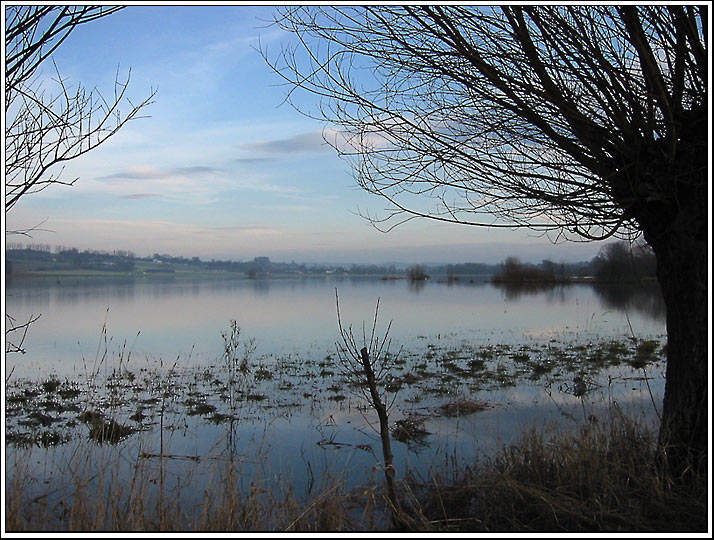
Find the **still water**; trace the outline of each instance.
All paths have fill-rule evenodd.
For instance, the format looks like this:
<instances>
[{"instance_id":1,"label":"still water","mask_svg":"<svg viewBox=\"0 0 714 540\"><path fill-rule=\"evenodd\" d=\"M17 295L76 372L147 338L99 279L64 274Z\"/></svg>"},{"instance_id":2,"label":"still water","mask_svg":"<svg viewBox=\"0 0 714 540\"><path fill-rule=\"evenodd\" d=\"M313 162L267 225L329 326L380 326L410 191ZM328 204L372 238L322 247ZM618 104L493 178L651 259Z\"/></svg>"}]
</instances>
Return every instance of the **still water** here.
<instances>
[{"instance_id":1,"label":"still water","mask_svg":"<svg viewBox=\"0 0 714 540\"><path fill-rule=\"evenodd\" d=\"M58 444L8 445L8 482L21 475L31 492L41 495L52 484L70 485L77 456L93 456L83 465L99 472L113 459L119 476L133 462L155 467L157 453L162 456L161 477L191 504L211 480L216 463L239 462L246 479L271 478L274 485L284 481L298 493L307 493L329 473L351 487L379 477L381 458L376 416L360 392L340 377L335 343L339 340L335 295L337 290L343 327L351 326L360 346L363 325L369 336L379 298L377 334L383 336L389 323L390 350L398 359L391 385L385 387L391 422L417 417L428 434L418 440L392 441L397 474L441 472L514 441L530 428L572 429L617 407L654 426L663 396L665 323L662 300L654 290L604 289L584 284L537 289L507 288L465 280L451 284L432 282L411 284L403 280L313 278L292 280L149 281L62 283L21 280L6 283L6 310L20 322L40 313L23 343L27 353L6 356L6 374L10 374L7 432L32 437L44 429L66 429ZM97 444L79 412L100 411L136 429L116 444ZM239 357L249 362L238 387L227 386L226 340L232 320L240 327ZM51 378L70 388L88 389L59 414L51 385L36 385ZM448 405L463 399L484 404L477 412L446 413ZM48 405L41 415L30 413L24 395ZM189 469L194 487L185 488Z\"/></svg>"},{"instance_id":2,"label":"still water","mask_svg":"<svg viewBox=\"0 0 714 540\"><path fill-rule=\"evenodd\" d=\"M131 353L136 360L197 365L214 362L223 350L222 332L231 320L236 320L244 336L254 338L258 354L280 355L313 351L318 355L333 350L338 334L335 294L338 290L343 322L358 327L372 322L377 300L380 299L379 326L392 322L390 334L396 347L413 345L425 336L466 339L473 343L519 343L556 337L581 341L606 337L625 338L633 335L643 339L665 333L664 310L656 293L596 289L589 285L575 285L535 290L499 288L488 283L419 283L415 285L402 280L389 281L370 279L257 280L122 282L58 284L23 280L6 283L6 309L19 322L39 313L25 340L26 355L10 355L6 367L18 377L37 377L54 373L63 378L81 371L86 363L95 359L104 326L110 341L108 360L118 357L122 349Z\"/></svg>"}]
</instances>

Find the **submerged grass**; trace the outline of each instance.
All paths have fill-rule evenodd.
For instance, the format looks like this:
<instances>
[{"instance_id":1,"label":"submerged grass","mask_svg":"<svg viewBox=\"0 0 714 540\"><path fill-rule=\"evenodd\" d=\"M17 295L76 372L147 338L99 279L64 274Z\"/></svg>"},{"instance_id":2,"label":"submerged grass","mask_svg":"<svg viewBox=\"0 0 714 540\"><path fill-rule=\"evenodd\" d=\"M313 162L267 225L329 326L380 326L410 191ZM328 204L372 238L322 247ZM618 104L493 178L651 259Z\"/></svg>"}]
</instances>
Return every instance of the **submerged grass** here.
<instances>
[{"instance_id":1,"label":"submerged grass","mask_svg":"<svg viewBox=\"0 0 714 540\"><path fill-rule=\"evenodd\" d=\"M330 407L351 407L343 391L365 389L329 369L335 362L329 355L322 360L283 358L273 362L252 362L253 343L242 346L235 321L225 336L224 365L183 370L172 367L170 374L121 367L104 380L93 372L89 391L78 383L52 377L39 383L19 382L8 395L6 413L17 425L6 441L20 447L68 445L78 434L86 439L72 455L78 463L90 461L94 446L125 453L96 469L74 468L70 480L53 478L39 490L22 472L22 464L13 464L13 479L7 483L5 503L7 531L377 531L390 529L388 497L374 469L363 487L348 490L342 476L324 473L306 493L297 493L291 484L277 481L267 458L258 453L260 477L245 478L239 461L227 463L210 456L180 456L164 454L163 430L179 429L164 424L164 415L230 427L232 445L234 423L251 418L267 407L310 408L329 401ZM587 425L579 434L552 437L531 431L519 444L504 449L498 456L452 470L448 479L433 476L422 482L407 477L397 481L405 499L402 527L425 532L628 531L707 530L706 479L684 487L654 469L654 435L622 416ZM634 343L615 342L576 347L552 344L515 350L506 345L447 348L429 345L426 354L413 355L410 365L398 364L380 386L389 392L409 392L408 402L429 401L423 409L431 417L463 417L492 406L463 391L465 384L478 390L508 386L520 378L589 376L597 368L621 362L648 364L658 361L657 341ZM391 436L405 444L428 444L429 433L424 427L425 417L412 415L394 423ZM162 437L159 455L139 451L127 457L125 438L135 439L156 424ZM192 468L173 491L166 486L165 461L189 458ZM208 475L211 481L194 486L191 478Z\"/></svg>"},{"instance_id":2,"label":"submerged grass","mask_svg":"<svg viewBox=\"0 0 714 540\"><path fill-rule=\"evenodd\" d=\"M464 416L488 409L488 404L482 401L464 398L460 398L448 402L438 407L437 414L441 416L453 417Z\"/></svg>"},{"instance_id":3,"label":"submerged grass","mask_svg":"<svg viewBox=\"0 0 714 540\"><path fill-rule=\"evenodd\" d=\"M253 361L254 343L241 341L238 325L233 320L230 329L224 333L225 352L222 364L194 367L173 366L170 377L160 369L129 366L128 359L102 377L98 367L78 380L61 380L55 374L40 381L16 380L7 385L6 415L12 435L8 444L24 446L34 439L42 446L42 427L61 433L60 443L86 435L80 413L90 407L110 416L120 423L151 425L159 421L161 412L178 412L195 419L215 423L226 417L260 415L256 410L271 407L291 412L299 408L312 411L315 406L330 406L343 401L344 391L364 389L364 385L337 372L331 355L305 359L290 355L280 358L260 357ZM517 347L510 345L430 344L420 351L403 354L409 360L392 366L378 386L393 395L401 391L406 403L431 402L435 416L451 416L450 411L437 409L441 401L516 385L523 381L565 386L574 375L589 381L601 370L620 363L636 370L659 364L664 353L657 340L610 341L581 344L551 342ZM103 350L96 364L100 366L106 354ZM455 416L463 416L464 411L457 407ZM590 384L585 390L598 387Z\"/></svg>"}]
</instances>

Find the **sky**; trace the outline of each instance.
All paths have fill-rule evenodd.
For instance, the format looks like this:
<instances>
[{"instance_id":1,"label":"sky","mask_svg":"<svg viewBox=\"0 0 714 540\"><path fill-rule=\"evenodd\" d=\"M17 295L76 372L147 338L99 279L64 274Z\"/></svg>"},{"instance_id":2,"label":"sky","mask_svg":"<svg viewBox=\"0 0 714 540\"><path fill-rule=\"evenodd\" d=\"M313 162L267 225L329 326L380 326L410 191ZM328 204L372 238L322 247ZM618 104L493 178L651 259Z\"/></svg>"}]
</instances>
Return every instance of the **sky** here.
<instances>
[{"instance_id":1,"label":"sky","mask_svg":"<svg viewBox=\"0 0 714 540\"><path fill-rule=\"evenodd\" d=\"M260 47L273 58L292 37L271 24L274 7L261 5L208 6L174 5L132 5L114 14L77 28L55 52L53 59L70 86L78 83L111 95L116 74L123 78L131 68L129 96L138 103L156 89L155 101L144 110L147 117L133 120L99 148L66 164L62 179L79 178L73 186L56 185L25 197L5 216L8 231L40 226L30 238L6 236L6 240L104 250L130 250L140 256L158 253L212 259L250 260L265 255L276 261L343 263L419 263L498 262L511 255L534 263L546 258L558 261L588 260L597 254L603 243L566 242L555 244L533 231L476 228L415 219L386 234L375 229L359 212L378 213L385 209L385 202L358 189L349 167L322 138L333 127L305 116L284 102L287 90L258 51ZM298 94L294 97L308 108L318 102L314 96ZM44 73L49 77L51 64L45 64Z\"/></svg>"}]
</instances>

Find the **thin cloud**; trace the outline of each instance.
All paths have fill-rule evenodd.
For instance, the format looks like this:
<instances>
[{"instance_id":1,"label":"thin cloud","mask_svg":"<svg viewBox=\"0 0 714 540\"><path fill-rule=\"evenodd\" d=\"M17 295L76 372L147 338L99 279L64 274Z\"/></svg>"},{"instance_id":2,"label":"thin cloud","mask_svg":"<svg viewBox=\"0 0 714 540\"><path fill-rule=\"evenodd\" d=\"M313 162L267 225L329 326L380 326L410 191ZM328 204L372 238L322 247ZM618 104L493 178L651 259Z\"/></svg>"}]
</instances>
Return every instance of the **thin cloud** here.
<instances>
[{"instance_id":1,"label":"thin cloud","mask_svg":"<svg viewBox=\"0 0 714 540\"><path fill-rule=\"evenodd\" d=\"M173 247L185 249L198 239L202 244L208 236L214 242L234 242L242 238L248 239L261 238L277 238L286 235L283 231L274 227L255 224L228 226L209 226L160 220L141 220L85 218L59 218L51 220L57 230L74 245L82 244L75 237L88 237L83 231L91 230L97 244L119 243L136 250L136 242L158 245L172 245Z\"/></svg>"},{"instance_id":2,"label":"thin cloud","mask_svg":"<svg viewBox=\"0 0 714 540\"><path fill-rule=\"evenodd\" d=\"M96 180L104 180L127 179L153 179L165 177L165 173L158 171L139 171L125 170L113 174L97 177Z\"/></svg>"},{"instance_id":3,"label":"thin cloud","mask_svg":"<svg viewBox=\"0 0 714 540\"><path fill-rule=\"evenodd\" d=\"M280 185L258 180L259 181L248 179L235 179L231 181L230 188L236 190L243 190L259 192L265 192L288 195L296 195L302 193L302 190L295 186Z\"/></svg>"},{"instance_id":4,"label":"thin cloud","mask_svg":"<svg viewBox=\"0 0 714 540\"><path fill-rule=\"evenodd\" d=\"M256 231L271 232L276 233L281 232L277 229L272 227L268 227L256 225L236 225L232 226L228 226L210 227L209 231L237 231L235 232L248 231L252 232Z\"/></svg>"},{"instance_id":5,"label":"thin cloud","mask_svg":"<svg viewBox=\"0 0 714 540\"><path fill-rule=\"evenodd\" d=\"M238 158L234 160L235 163L240 164L249 164L247 165L254 164L267 163L276 161L276 157L254 157L252 158Z\"/></svg>"},{"instance_id":6,"label":"thin cloud","mask_svg":"<svg viewBox=\"0 0 714 540\"><path fill-rule=\"evenodd\" d=\"M177 176L188 176L212 174L219 174L222 170L212 167L202 166L180 167L163 170L148 167L139 166L133 167L105 176L97 177L96 180L133 179L159 179Z\"/></svg>"},{"instance_id":7,"label":"thin cloud","mask_svg":"<svg viewBox=\"0 0 714 540\"><path fill-rule=\"evenodd\" d=\"M330 150L330 146L325 141L321 132L315 131L300 134L287 138L249 143L239 145L239 149L254 152L264 152L270 154L284 155L288 154L305 153L324 152Z\"/></svg>"},{"instance_id":8,"label":"thin cloud","mask_svg":"<svg viewBox=\"0 0 714 540\"><path fill-rule=\"evenodd\" d=\"M142 199L151 198L162 197L162 195L154 193L132 193L134 194L129 194L120 196L120 198L127 199Z\"/></svg>"},{"instance_id":9,"label":"thin cloud","mask_svg":"<svg viewBox=\"0 0 714 540\"><path fill-rule=\"evenodd\" d=\"M222 172L221 170L213 167L199 166L195 166L191 167L183 167L175 168L170 171L170 175L182 175L205 174L216 174Z\"/></svg>"}]
</instances>

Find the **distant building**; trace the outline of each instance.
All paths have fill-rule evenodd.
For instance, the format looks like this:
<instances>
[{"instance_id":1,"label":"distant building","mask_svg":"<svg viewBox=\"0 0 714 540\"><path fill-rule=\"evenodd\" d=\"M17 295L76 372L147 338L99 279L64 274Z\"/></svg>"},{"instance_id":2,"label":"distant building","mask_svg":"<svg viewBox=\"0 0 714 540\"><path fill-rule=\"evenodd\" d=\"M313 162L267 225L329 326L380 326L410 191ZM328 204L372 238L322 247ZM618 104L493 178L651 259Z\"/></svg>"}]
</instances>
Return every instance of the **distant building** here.
<instances>
[{"instance_id":1,"label":"distant building","mask_svg":"<svg viewBox=\"0 0 714 540\"><path fill-rule=\"evenodd\" d=\"M261 266L269 266L271 263L269 257L255 257L254 259L254 263Z\"/></svg>"}]
</instances>

